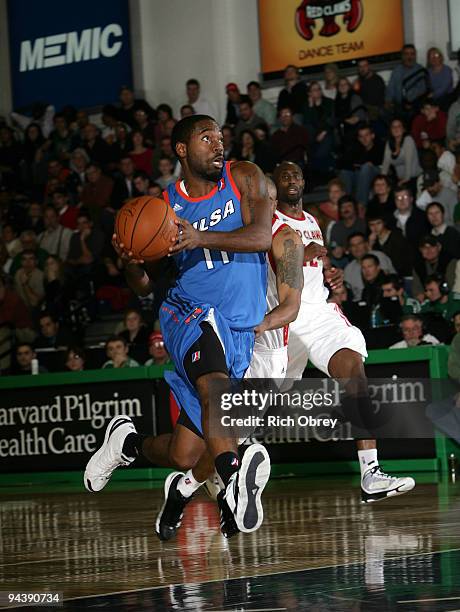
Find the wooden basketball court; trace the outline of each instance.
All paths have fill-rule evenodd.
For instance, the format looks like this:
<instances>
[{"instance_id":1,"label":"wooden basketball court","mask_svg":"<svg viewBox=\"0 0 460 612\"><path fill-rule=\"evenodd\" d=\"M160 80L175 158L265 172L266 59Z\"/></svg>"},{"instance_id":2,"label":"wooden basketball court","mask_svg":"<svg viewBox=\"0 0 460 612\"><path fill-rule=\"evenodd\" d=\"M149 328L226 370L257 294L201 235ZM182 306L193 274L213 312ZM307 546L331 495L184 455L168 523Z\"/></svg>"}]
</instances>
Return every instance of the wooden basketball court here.
<instances>
[{"instance_id":1,"label":"wooden basketball court","mask_svg":"<svg viewBox=\"0 0 460 612\"><path fill-rule=\"evenodd\" d=\"M62 591L65 610L87 610L216 611L220 610L257 611L287 610L342 611L440 611L460 609L460 485L447 482L424 484L419 474L416 488L410 493L375 504L361 505L357 478L288 479L272 480L264 494L265 521L260 530L250 535L239 534L227 542L220 533L217 505L200 492L187 508L182 527L175 541L160 543L154 532L154 520L162 502L161 482L144 489L146 483L111 483L101 494L89 494L79 485L57 484L52 487L3 488L0 502L1 538L0 578L2 591Z\"/></svg>"}]
</instances>

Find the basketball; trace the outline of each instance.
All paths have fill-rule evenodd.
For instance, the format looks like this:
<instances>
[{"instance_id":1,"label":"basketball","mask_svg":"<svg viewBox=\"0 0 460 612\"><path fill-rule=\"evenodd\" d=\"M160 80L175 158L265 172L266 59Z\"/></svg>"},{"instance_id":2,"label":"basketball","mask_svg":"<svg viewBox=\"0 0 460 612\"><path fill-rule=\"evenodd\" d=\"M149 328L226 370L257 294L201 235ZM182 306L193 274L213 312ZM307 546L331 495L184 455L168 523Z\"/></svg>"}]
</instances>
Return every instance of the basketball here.
<instances>
[{"instance_id":1,"label":"basketball","mask_svg":"<svg viewBox=\"0 0 460 612\"><path fill-rule=\"evenodd\" d=\"M142 259L148 261L158 260L167 255L169 247L175 242L170 239L177 238L178 228L175 222L176 216L170 205L162 199L149 196L142 196L131 200L124 204L117 214L115 225L115 231L118 242L123 244L126 251L131 251L136 259Z\"/></svg>"}]
</instances>

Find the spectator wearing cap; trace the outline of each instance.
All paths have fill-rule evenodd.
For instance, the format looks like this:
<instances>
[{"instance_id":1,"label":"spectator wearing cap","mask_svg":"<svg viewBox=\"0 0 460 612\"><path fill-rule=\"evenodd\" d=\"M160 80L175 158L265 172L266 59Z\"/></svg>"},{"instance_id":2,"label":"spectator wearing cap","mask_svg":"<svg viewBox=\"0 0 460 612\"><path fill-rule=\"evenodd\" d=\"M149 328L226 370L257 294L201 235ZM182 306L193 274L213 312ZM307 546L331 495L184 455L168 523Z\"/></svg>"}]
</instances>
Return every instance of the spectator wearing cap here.
<instances>
[{"instance_id":1,"label":"spectator wearing cap","mask_svg":"<svg viewBox=\"0 0 460 612\"><path fill-rule=\"evenodd\" d=\"M403 314L416 314L420 312L421 306L419 301L407 295L404 289L403 285L399 276L395 274L387 274L382 280L381 285L383 298L398 298Z\"/></svg>"},{"instance_id":2,"label":"spectator wearing cap","mask_svg":"<svg viewBox=\"0 0 460 612\"><path fill-rule=\"evenodd\" d=\"M437 202L443 205L445 214L445 221L447 225L453 225L453 216L455 207L458 201L456 192L443 186L437 169L425 171L423 178L423 192L417 200L416 204L419 209L425 211L428 205L433 202Z\"/></svg>"},{"instance_id":3,"label":"spectator wearing cap","mask_svg":"<svg viewBox=\"0 0 460 612\"><path fill-rule=\"evenodd\" d=\"M171 361L170 357L165 347L163 337L161 331L154 331L149 335L148 344L148 350L150 357L145 363L146 366L156 365L160 366L169 364Z\"/></svg>"},{"instance_id":4,"label":"spectator wearing cap","mask_svg":"<svg viewBox=\"0 0 460 612\"><path fill-rule=\"evenodd\" d=\"M436 275L432 275L427 277L424 284L426 301L421 305L421 314L430 313L436 313L442 316L449 323L452 319L454 314L460 311L460 301L449 288L447 284L443 279Z\"/></svg>"},{"instance_id":5,"label":"spectator wearing cap","mask_svg":"<svg viewBox=\"0 0 460 612\"><path fill-rule=\"evenodd\" d=\"M225 124L234 127L237 123L240 115L240 111L239 106L241 100L241 96L239 88L236 83L228 83L226 87L227 100Z\"/></svg>"},{"instance_id":6,"label":"spectator wearing cap","mask_svg":"<svg viewBox=\"0 0 460 612\"><path fill-rule=\"evenodd\" d=\"M264 120L266 124L270 127L275 123L277 114L275 106L262 97L262 91L260 83L256 81L252 81L247 84L247 93L253 105L253 109L255 114Z\"/></svg>"},{"instance_id":7,"label":"spectator wearing cap","mask_svg":"<svg viewBox=\"0 0 460 612\"><path fill-rule=\"evenodd\" d=\"M307 150L309 138L306 128L295 123L291 108L282 108L279 114L279 118L281 127L272 134L271 145L276 156L279 161L290 161L298 164L301 168L305 168Z\"/></svg>"},{"instance_id":8,"label":"spectator wearing cap","mask_svg":"<svg viewBox=\"0 0 460 612\"><path fill-rule=\"evenodd\" d=\"M396 227L400 229L410 245L414 253L421 237L429 233L430 228L425 215L420 209L413 205L414 199L411 191L405 186L397 186L394 193L396 209L394 213L394 217L396 222Z\"/></svg>"},{"instance_id":9,"label":"spectator wearing cap","mask_svg":"<svg viewBox=\"0 0 460 612\"><path fill-rule=\"evenodd\" d=\"M437 202L433 202L427 206L426 213L428 221L432 227L431 234L437 237L442 246L443 249L451 258L460 259L460 233L454 228L446 224L445 219L445 214L443 205Z\"/></svg>"},{"instance_id":10,"label":"spectator wearing cap","mask_svg":"<svg viewBox=\"0 0 460 612\"><path fill-rule=\"evenodd\" d=\"M415 259L413 272L412 293L420 302L424 302L424 284L428 276L437 275L445 280L450 288L454 285L457 260L453 259L444 251L438 237L431 235L427 235L422 238L419 243L419 252Z\"/></svg>"},{"instance_id":11,"label":"spectator wearing cap","mask_svg":"<svg viewBox=\"0 0 460 612\"><path fill-rule=\"evenodd\" d=\"M422 148L422 139L428 139L431 141L436 140L444 140L446 135L447 116L439 107L434 100L427 98L423 103L419 114L413 120L411 132L413 137L418 148Z\"/></svg>"},{"instance_id":12,"label":"spectator wearing cap","mask_svg":"<svg viewBox=\"0 0 460 612\"><path fill-rule=\"evenodd\" d=\"M418 315L414 314L409 314L402 317L400 325L401 332L404 339L390 346L389 349L396 349L413 347L423 345L439 345L439 340L431 334L425 332L422 318Z\"/></svg>"},{"instance_id":13,"label":"spectator wearing cap","mask_svg":"<svg viewBox=\"0 0 460 612\"><path fill-rule=\"evenodd\" d=\"M397 273L402 276L407 276L411 274L413 261L412 252L406 240L399 229L388 228L385 219L383 215L376 214L368 218L369 236L369 244L371 248L378 252L384 253L391 261L396 269Z\"/></svg>"},{"instance_id":14,"label":"spectator wearing cap","mask_svg":"<svg viewBox=\"0 0 460 612\"><path fill-rule=\"evenodd\" d=\"M239 107L239 119L235 127L235 135L238 141L243 130L254 130L260 127L268 129L266 122L254 112L253 104L249 96L241 96Z\"/></svg>"},{"instance_id":15,"label":"spectator wearing cap","mask_svg":"<svg viewBox=\"0 0 460 612\"><path fill-rule=\"evenodd\" d=\"M195 114L200 114L207 115L213 118L217 119L217 115L215 107L201 92L201 86L198 80L193 78L187 80L186 85L187 104L191 107Z\"/></svg>"},{"instance_id":16,"label":"spectator wearing cap","mask_svg":"<svg viewBox=\"0 0 460 612\"><path fill-rule=\"evenodd\" d=\"M138 367L140 364L129 356L129 349L128 344L125 338L121 336L111 336L106 342L105 346L106 354L109 359L102 365L102 369L125 368Z\"/></svg>"},{"instance_id":17,"label":"spectator wearing cap","mask_svg":"<svg viewBox=\"0 0 460 612\"><path fill-rule=\"evenodd\" d=\"M280 92L278 97L277 106L278 116L283 108L289 108L292 110L295 120L301 121L301 116L304 106L307 102L307 86L306 82L300 80L299 69L293 65L288 65L284 71L284 78L285 86Z\"/></svg>"}]
</instances>

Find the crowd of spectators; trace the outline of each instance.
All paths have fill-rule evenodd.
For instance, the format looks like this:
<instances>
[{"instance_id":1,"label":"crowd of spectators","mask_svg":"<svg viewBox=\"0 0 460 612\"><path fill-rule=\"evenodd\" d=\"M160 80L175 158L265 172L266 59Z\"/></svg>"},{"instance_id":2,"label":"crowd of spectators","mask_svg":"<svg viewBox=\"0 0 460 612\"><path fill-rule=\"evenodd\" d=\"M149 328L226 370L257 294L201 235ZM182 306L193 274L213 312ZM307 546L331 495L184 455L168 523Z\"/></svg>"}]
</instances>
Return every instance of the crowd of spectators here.
<instances>
[{"instance_id":1,"label":"crowd of spectators","mask_svg":"<svg viewBox=\"0 0 460 612\"><path fill-rule=\"evenodd\" d=\"M284 70L284 83L275 105L265 98L262 84L251 80L243 91L236 82L226 85L226 115L222 126L225 160L253 160L269 175L281 160L295 161L304 171L307 193L327 189L327 199L304 206L319 219L332 264L344 270L345 286L330 296L365 333L370 347L396 347L450 342L460 320L460 83L438 48L429 49L425 67L417 62L416 48L406 44L387 84L366 59L358 60L355 75L345 77L334 63L324 67L324 80L304 80L295 65ZM121 89L118 103L105 105L97 117L70 106L57 110L39 102L29 109L18 109L0 123L0 372L29 373L41 351L58 348L64 351L63 367L74 372L86 368L88 350L84 348L86 325L101 316L116 313L123 317L123 327L106 341L104 368L168 363L168 356L155 322L162 292L140 299L127 287L121 263L111 245L115 215L126 200L139 195L162 197L162 189L180 177L180 168L171 146L171 132L178 119L195 113L216 115L215 104L202 93L199 81L192 78L185 83L184 102L177 118L168 103L153 107L127 87ZM8 341L14 337L13 359L8 358ZM163 293L174 272L166 268Z\"/></svg>"}]
</instances>

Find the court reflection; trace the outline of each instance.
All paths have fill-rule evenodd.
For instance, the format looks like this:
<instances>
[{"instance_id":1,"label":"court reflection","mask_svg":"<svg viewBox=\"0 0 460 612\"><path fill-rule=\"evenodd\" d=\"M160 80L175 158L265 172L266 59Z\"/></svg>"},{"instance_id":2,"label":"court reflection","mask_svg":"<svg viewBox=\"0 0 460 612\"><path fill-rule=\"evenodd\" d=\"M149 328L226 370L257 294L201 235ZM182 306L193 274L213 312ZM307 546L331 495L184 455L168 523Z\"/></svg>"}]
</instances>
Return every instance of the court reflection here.
<instances>
[{"instance_id":1,"label":"court reflection","mask_svg":"<svg viewBox=\"0 0 460 612\"><path fill-rule=\"evenodd\" d=\"M460 490L459 486L420 485L412 493L373 505L361 505L358 490L345 479L329 480L299 480L273 481L264 495L265 520L261 530L249 535L240 534L228 542L220 533L216 504L201 494L187 507L182 526L175 541L162 543L154 535L154 520L162 502L159 490L108 491L98 495L80 494L12 495L0 504L0 579L3 588L53 590L57 586L70 598L144 589L140 592L104 599L104 604L115 610L133 604L138 609L214 610L241 604L241 609L278 607L288 609L341 610L382 609L399 599L438 598L440 592L455 592L460 561L456 548L460 550ZM69 609L79 609L97 602L91 598L69 602Z\"/></svg>"}]
</instances>

